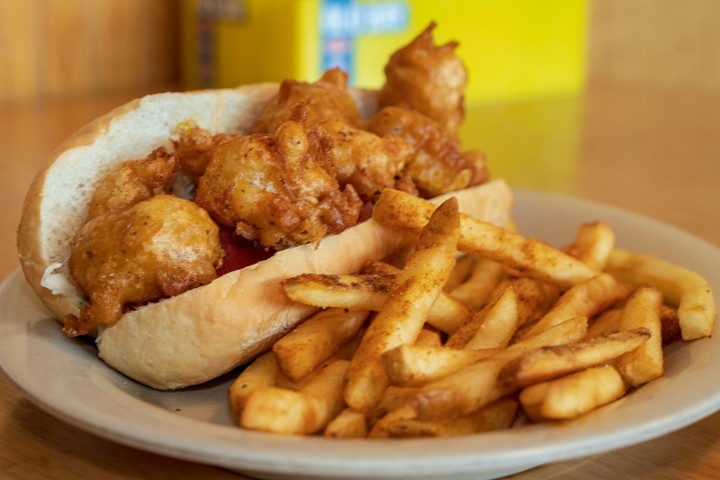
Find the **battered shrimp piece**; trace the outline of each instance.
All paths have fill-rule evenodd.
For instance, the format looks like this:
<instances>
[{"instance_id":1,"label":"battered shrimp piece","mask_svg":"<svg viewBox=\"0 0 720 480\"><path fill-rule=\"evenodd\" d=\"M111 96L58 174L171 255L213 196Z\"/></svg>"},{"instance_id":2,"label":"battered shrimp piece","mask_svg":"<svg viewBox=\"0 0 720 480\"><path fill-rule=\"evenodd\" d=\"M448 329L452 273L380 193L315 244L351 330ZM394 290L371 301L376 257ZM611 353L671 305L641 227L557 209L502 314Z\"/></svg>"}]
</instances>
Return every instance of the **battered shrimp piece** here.
<instances>
[{"instance_id":1,"label":"battered shrimp piece","mask_svg":"<svg viewBox=\"0 0 720 480\"><path fill-rule=\"evenodd\" d=\"M184 121L176 127L175 132L171 139L181 168L185 172L195 179L199 178L205 171L209 163L212 156L212 152L215 147L230 136L230 134L221 133L217 134L212 134L208 131L199 127L193 121Z\"/></svg>"},{"instance_id":2,"label":"battered shrimp piece","mask_svg":"<svg viewBox=\"0 0 720 480\"><path fill-rule=\"evenodd\" d=\"M70 273L80 288L87 294L89 302L81 308L79 317L69 316L65 320L64 332L70 336L89 334L98 325L112 325L122 316L124 308L180 294L190 289L210 282L216 278L216 269L221 263L223 254L219 239L218 228L206 212L192 202L169 195L160 194L119 211L98 216L87 222L74 240L69 261Z\"/></svg>"},{"instance_id":3,"label":"battered shrimp piece","mask_svg":"<svg viewBox=\"0 0 720 480\"><path fill-rule=\"evenodd\" d=\"M122 210L153 196L156 190L166 184L180 168L175 155L167 152L163 147L159 147L143 159L126 161L118 165L112 170L99 182L89 206L87 220L112 212Z\"/></svg>"},{"instance_id":4,"label":"battered shrimp piece","mask_svg":"<svg viewBox=\"0 0 720 480\"><path fill-rule=\"evenodd\" d=\"M237 234L247 239L277 250L316 241L331 233L338 233L357 222L362 202L351 185L341 189L334 177L318 162L327 149L327 140L315 132L306 133L301 122L289 121L282 124L275 135L255 134L230 138L217 147L205 173L199 180L195 201L209 212L218 222L235 228Z\"/></svg>"},{"instance_id":5,"label":"battered shrimp piece","mask_svg":"<svg viewBox=\"0 0 720 480\"><path fill-rule=\"evenodd\" d=\"M464 118L464 93L467 82L467 71L461 59L455 55L456 42L450 42L441 46L436 46L431 32L435 27L434 21L417 37L409 44L395 52L390 58L385 68L386 81L380 92L380 106L398 106L412 110L416 110L436 121L453 135L457 135Z\"/></svg>"},{"instance_id":6,"label":"battered shrimp piece","mask_svg":"<svg viewBox=\"0 0 720 480\"><path fill-rule=\"evenodd\" d=\"M485 161L484 155L479 151L462 152L459 140L430 118L418 112L398 107L384 107L368 124L368 130L382 136L391 135L398 136L413 148L414 154L405 166L404 171L412 180L423 197L432 197L454 190L486 182L489 176Z\"/></svg>"},{"instance_id":7,"label":"battered shrimp piece","mask_svg":"<svg viewBox=\"0 0 720 480\"><path fill-rule=\"evenodd\" d=\"M304 107L305 115L302 122L308 132L316 131L320 135L331 140L330 147L320 161L323 167L336 177L341 186L352 185L364 201L373 201L384 187L392 187L416 193L412 184L403 174L403 167L412 155L412 149L399 137L381 137L364 130L358 109L347 90L347 74L339 69L330 69L315 84L288 80L282 83L278 94L266 107L254 124L253 132L273 133L280 124L292 118L299 104Z\"/></svg>"},{"instance_id":8,"label":"battered shrimp piece","mask_svg":"<svg viewBox=\"0 0 720 480\"><path fill-rule=\"evenodd\" d=\"M277 95L270 100L254 123L251 131L261 133L273 133L283 123L295 118L294 108L298 104L304 105L306 112L305 124L312 126L330 119L352 126L360 128L363 124L356 105L347 90L348 75L338 68L327 70L315 83L303 82L289 79L282 82Z\"/></svg>"}]
</instances>

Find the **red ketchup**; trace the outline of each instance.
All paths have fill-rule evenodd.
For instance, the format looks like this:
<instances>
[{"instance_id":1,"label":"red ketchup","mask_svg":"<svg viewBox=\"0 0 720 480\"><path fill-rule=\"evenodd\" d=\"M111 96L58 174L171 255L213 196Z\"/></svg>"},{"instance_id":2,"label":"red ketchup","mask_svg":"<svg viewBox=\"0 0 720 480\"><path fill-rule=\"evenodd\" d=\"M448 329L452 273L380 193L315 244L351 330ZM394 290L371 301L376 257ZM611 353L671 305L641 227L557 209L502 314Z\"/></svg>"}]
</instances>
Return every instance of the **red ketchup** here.
<instances>
[{"instance_id":1,"label":"red ketchup","mask_svg":"<svg viewBox=\"0 0 720 480\"><path fill-rule=\"evenodd\" d=\"M235 235L230 227L219 225L219 239L224 252L223 263L221 267L217 269L217 275L221 276L225 274L254 264L271 257L275 252L271 249L266 249ZM359 213L358 224L370 218L372 214L373 203L367 201L361 208Z\"/></svg>"},{"instance_id":2,"label":"red ketchup","mask_svg":"<svg viewBox=\"0 0 720 480\"><path fill-rule=\"evenodd\" d=\"M220 242L224 252L223 263L221 267L217 269L218 276L249 266L269 258L274 254L274 250L267 250L235 235L231 229L220 225Z\"/></svg>"}]
</instances>

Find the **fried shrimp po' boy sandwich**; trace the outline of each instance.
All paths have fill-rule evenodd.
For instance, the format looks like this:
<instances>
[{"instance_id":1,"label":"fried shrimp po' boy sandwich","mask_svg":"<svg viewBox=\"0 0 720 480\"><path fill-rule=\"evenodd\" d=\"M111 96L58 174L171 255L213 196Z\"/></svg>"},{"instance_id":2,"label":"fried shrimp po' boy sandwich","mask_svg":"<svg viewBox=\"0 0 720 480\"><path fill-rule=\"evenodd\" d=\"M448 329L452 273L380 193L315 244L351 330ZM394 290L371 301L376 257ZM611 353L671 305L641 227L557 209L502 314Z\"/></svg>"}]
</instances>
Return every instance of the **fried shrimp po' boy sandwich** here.
<instances>
[{"instance_id":1,"label":"fried shrimp po' boy sandwich","mask_svg":"<svg viewBox=\"0 0 720 480\"><path fill-rule=\"evenodd\" d=\"M368 219L373 202L384 188L396 188L427 198L454 194L464 212L499 225L507 221L512 198L504 182L490 179L482 153L462 150L458 131L462 122L466 70L454 52L456 44L434 45L430 27L411 43L394 53L386 67L386 84L378 91L347 88L347 74L335 68L313 83L288 80L278 84L260 84L228 89L152 95L130 102L93 121L64 142L38 174L27 196L17 238L19 255L26 278L68 336L94 337L100 356L109 366L142 383L158 389L175 389L211 380L265 351L278 338L314 311L288 300L279 284L283 279L305 273L357 273L367 261L390 258L408 244L409 239Z\"/></svg>"}]
</instances>

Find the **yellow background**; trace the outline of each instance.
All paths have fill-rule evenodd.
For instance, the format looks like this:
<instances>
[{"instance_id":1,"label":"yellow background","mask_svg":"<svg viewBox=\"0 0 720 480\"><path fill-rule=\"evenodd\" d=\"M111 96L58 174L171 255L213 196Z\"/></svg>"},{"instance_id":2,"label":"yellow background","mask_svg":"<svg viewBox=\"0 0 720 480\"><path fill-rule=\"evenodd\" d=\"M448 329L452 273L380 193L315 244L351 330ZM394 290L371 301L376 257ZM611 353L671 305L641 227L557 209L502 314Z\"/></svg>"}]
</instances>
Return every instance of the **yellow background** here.
<instances>
[{"instance_id":1,"label":"yellow background","mask_svg":"<svg viewBox=\"0 0 720 480\"><path fill-rule=\"evenodd\" d=\"M457 39L460 44L457 52L463 58L470 73L466 99L470 103L571 95L582 90L585 74L588 0L406 0L410 14L407 28L403 32L360 36L356 39L355 58L355 85L372 88L382 85L384 65L392 52L408 42L434 20L438 25L434 33L438 44ZM245 0L245 16L243 21L218 21L215 25L215 83L203 86L223 87L262 81L277 81L287 78L312 81L321 74L320 61L321 48L319 26L321 0ZM188 87L200 88L198 72L197 32L195 0L183 0L184 76Z\"/></svg>"}]
</instances>

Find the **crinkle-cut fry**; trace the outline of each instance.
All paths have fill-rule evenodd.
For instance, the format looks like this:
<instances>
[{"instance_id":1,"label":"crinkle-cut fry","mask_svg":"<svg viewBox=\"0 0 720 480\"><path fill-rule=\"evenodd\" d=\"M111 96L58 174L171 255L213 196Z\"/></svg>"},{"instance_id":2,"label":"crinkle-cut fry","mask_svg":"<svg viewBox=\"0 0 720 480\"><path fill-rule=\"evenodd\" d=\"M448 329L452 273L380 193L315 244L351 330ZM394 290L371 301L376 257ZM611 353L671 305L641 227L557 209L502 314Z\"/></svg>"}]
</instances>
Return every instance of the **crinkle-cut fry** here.
<instances>
[{"instance_id":1,"label":"crinkle-cut fry","mask_svg":"<svg viewBox=\"0 0 720 480\"><path fill-rule=\"evenodd\" d=\"M563 345L544 347L530 351L524 355L505 364L499 373L497 380L499 385L513 390L571 373L590 367L604 364L636 349L648 341L651 336L650 332L643 327L606 335L589 341Z\"/></svg>"},{"instance_id":2,"label":"crinkle-cut fry","mask_svg":"<svg viewBox=\"0 0 720 480\"><path fill-rule=\"evenodd\" d=\"M538 335L516 343L487 359L470 364L451 374L427 384L412 396L412 406L420 419L442 418L447 416L466 414L483 407L511 393L514 388L498 385L498 374L505 364L537 348L553 345L560 345L577 341L585 335L587 330L587 317L578 317L555 326ZM461 351L466 354L472 351Z\"/></svg>"},{"instance_id":3,"label":"crinkle-cut fry","mask_svg":"<svg viewBox=\"0 0 720 480\"><path fill-rule=\"evenodd\" d=\"M632 291L632 287L618 281L611 274L603 273L594 276L576 285L564 292L547 313L524 334L528 336L534 335L567 319L579 316L593 317L609 307L627 298Z\"/></svg>"},{"instance_id":4,"label":"crinkle-cut fry","mask_svg":"<svg viewBox=\"0 0 720 480\"><path fill-rule=\"evenodd\" d=\"M446 292L450 292L468 279L472 271L477 260L476 256L465 254L460 254L456 261L456 264L452 272L445 285L444 289Z\"/></svg>"},{"instance_id":5,"label":"crinkle-cut fry","mask_svg":"<svg viewBox=\"0 0 720 480\"><path fill-rule=\"evenodd\" d=\"M513 286L511 284L493 304L488 311L486 316L473 336L465 346L464 348L470 350L497 348L503 348L508 346L519 325L519 298Z\"/></svg>"},{"instance_id":6,"label":"crinkle-cut fry","mask_svg":"<svg viewBox=\"0 0 720 480\"><path fill-rule=\"evenodd\" d=\"M636 286L646 285L654 287L661 291L667 303L677 307L679 322L683 340L687 341L711 335L717 315L717 307L710 287L706 280L698 273L650 255L631 252L614 247L609 257L606 270L621 280Z\"/></svg>"},{"instance_id":7,"label":"crinkle-cut fry","mask_svg":"<svg viewBox=\"0 0 720 480\"><path fill-rule=\"evenodd\" d=\"M508 230L466 215L461 215L461 235L457 246L461 251L497 261L525 275L547 281L564 289L568 288L597 274L597 272L579 260L540 241L522 236ZM416 233L423 227L436 207L433 203L398 190L384 188L373 210L373 217L378 223L401 230L409 230Z\"/></svg>"},{"instance_id":8,"label":"crinkle-cut fry","mask_svg":"<svg viewBox=\"0 0 720 480\"><path fill-rule=\"evenodd\" d=\"M512 398L505 398L469 414L432 420L410 419L399 419L385 423L385 428L389 437L399 438L418 437L443 437L465 435L511 428L515 419L519 402Z\"/></svg>"},{"instance_id":9,"label":"crinkle-cut fry","mask_svg":"<svg viewBox=\"0 0 720 480\"><path fill-rule=\"evenodd\" d=\"M386 302L370 324L350 364L345 391L345 400L350 407L361 412L369 411L381 400L384 389L390 381L382 364L382 354L398 346L412 344L416 339L455 264L455 255L459 233L459 216L457 200L452 197L438 207L419 236L417 248L397 276Z\"/></svg>"},{"instance_id":10,"label":"crinkle-cut fry","mask_svg":"<svg viewBox=\"0 0 720 480\"><path fill-rule=\"evenodd\" d=\"M595 270L600 271L604 270L611 252L615 245L615 234L611 227L603 222L583 223L578 227L574 243L570 248L570 253L577 258Z\"/></svg>"},{"instance_id":11,"label":"crinkle-cut fry","mask_svg":"<svg viewBox=\"0 0 720 480\"><path fill-rule=\"evenodd\" d=\"M488 358L499 353L502 349L461 350L450 348L412 345L414 346L400 346L387 352L383 356L383 364L388 375L394 384L405 386L420 386L432 381L450 374L468 365Z\"/></svg>"},{"instance_id":12,"label":"crinkle-cut fry","mask_svg":"<svg viewBox=\"0 0 720 480\"><path fill-rule=\"evenodd\" d=\"M329 422L324 431L324 437L339 439L358 438L365 438L368 434L368 420L364 414L345 407L345 409L333 419Z\"/></svg>"},{"instance_id":13,"label":"crinkle-cut fry","mask_svg":"<svg viewBox=\"0 0 720 480\"><path fill-rule=\"evenodd\" d=\"M482 307L487 303L497 284L504 272L504 268L501 263L485 258L481 258L476 261L468 278L450 291L450 295L467 306L472 310L476 310Z\"/></svg>"},{"instance_id":14,"label":"crinkle-cut fry","mask_svg":"<svg viewBox=\"0 0 720 480\"><path fill-rule=\"evenodd\" d=\"M349 364L347 360L337 360L329 365L319 374L298 391L288 390L275 387L266 387L257 389L248 397L240 417L240 425L245 428L262 431L293 434L312 434L324 429L328 423L340 413L345 406L343 395L344 378Z\"/></svg>"},{"instance_id":15,"label":"crinkle-cut fry","mask_svg":"<svg viewBox=\"0 0 720 480\"><path fill-rule=\"evenodd\" d=\"M324 361L337 352L359 332L369 313L367 310L349 310L332 308L318 312L304 321L273 345L272 350L276 357L280 369L293 381L299 381L313 371Z\"/></svg>"},{"instance_id":16,"label":"crinkle-cut fry","mask_svg":"<svg viewBox=\"0 0 720 480\"><path fill-rule=\"evenodd\" d=\"M282 285L289 298L294 301L323 308L333 308L366 309L379 312L387 301L389 293L396 276L392 275L338 275L304 274L283 280ZM441 292L428 315L427 322L445 333L454 333L471 315L468 308L445 292Z\"/></svg>"},{"instance_id":17,"label":"crinkle-cut fry","mask_svg":"<svg viewBox=\"0 0 720 480\"><path fill-rule=\"evenodd\" d=\"M651 287L642 287L637 289L629 299L623 309L620 322L622 330L629 330L635 328L643 328L649 331L650 337L645 343L632 351L623 355L616 360L615 366L623 377L631 386L636 387L662 376L664 369L664 356L662 346L662 328L660 314L662 302L662 294L657 290Z\"/></svg>"},{"instance_id":18,"label":"crinkle-cut fry","mask_svg":"<svg viewBox=\"0 0 720 480\"><path fill-rule=\"evenodd\" d=\"M274 355L272 352L266 352L247 365L231 384L228 391L228 396L229 404L232 410L236 415L240 415L250 394L257 389L261 388L274 386L278 377L280 372L278 364Z\"/></svg>"},{"instance_id":19,"label":"crinkle-cut fry","mask_svg":"<svg viewBox=\"0 0 720 480\"><path fill-rule=\"evenodd\" d=\"M609 403L623 396L626 391L626 385L622 377L613 366L607 366L592 367L563 377L529 386L523 389L518 397L523 409L530 419L536 422L548 420L567 420L576 418Z\"/></svg>"}]
</instances>

